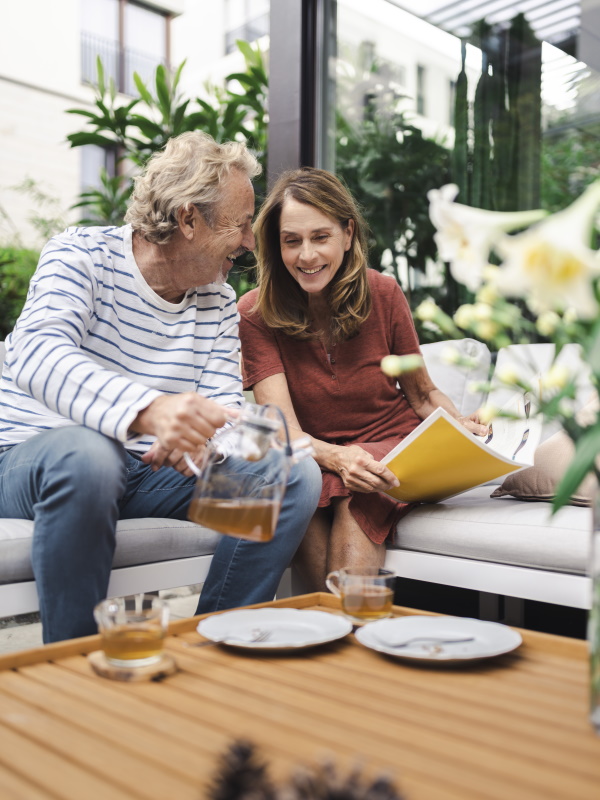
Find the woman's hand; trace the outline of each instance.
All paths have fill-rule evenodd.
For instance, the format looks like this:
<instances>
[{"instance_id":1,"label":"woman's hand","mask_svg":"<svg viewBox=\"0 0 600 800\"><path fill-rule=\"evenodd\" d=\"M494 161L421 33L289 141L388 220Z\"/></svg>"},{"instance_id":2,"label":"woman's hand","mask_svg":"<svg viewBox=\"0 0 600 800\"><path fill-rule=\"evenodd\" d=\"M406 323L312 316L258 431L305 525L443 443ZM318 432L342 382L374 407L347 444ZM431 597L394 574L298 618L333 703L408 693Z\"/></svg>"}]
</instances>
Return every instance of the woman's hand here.
<instances>
[{"instance_id":1,"label":"woman's hand","mask_svg":"<svg viewBox=\"0 0 600 800\"><path fill-rule=\"evenodd\" d=\"M482 424L478 412L475 412L468 417L464 416L458 417L458 421L472 433L479 436L486 436L488 432L488 425Z\"/></svg>"},{"instance_id":2,"label":"woman's hand","mask_svg":"<svg viewBox=\"0 0 600 800\"><path fill-rule=\"evenodd\" d=\"M333 462L333 470L339 474L346 488L350 490L366 493L377 491L384 491L399 486L399 481L387 467L373 458L370 454L357 445L352 445L344 447L337 447Z\"/></svg>"}]
</instances>

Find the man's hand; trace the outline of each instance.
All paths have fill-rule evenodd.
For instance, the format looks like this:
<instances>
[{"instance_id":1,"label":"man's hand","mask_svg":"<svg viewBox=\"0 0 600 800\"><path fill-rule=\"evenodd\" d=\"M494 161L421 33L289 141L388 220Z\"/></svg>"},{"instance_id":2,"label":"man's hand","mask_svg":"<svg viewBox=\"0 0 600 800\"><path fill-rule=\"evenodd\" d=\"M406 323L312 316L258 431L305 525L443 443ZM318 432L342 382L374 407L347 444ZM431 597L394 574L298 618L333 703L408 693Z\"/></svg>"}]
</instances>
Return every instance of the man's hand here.
<instances>
[{"instance_id":1,"label":"man's hand","mask_svg":"<svg viewBox=\"0 0 600 800\"><path fill-rule=\"evenodd\" d=\"M153 471L157 471L161 466L167 466L172 467L184 475L190 477L195 474L189 467L186 460L184 459L183 452L177 449L169 451L161 446L156 440L149 450L141 456L142 462L151 466ZM204 448L204 446L194 453L188 453L193 462L197 464L200 462Z\"/></svg>"},{"instance_id":2,"label":"man's hand","mask_svg":"<svg viewBox=\"0 0 600 800\"><path fill-rule=\"evenodd\" d=\"M345 487L351 490L366 493L377 491L384 491L399 486L399 481L387 467L373 458L370 454L357 445L352 445L345 447L339 447L335 460L335 470L341 477Z\"/></svg>"},{"instance_id":3,"label":"man's hand","mask_svg":"<svg viewBox=\"0 0 600 800\"><path fill-rule=\"evenodd\" d=\"M176 395L164 395L156 399L145 409L139 413L131 426L131 430L140 433L150 433L157 437L157 441L143 458L144 463L152 464L154 470L164 465L173 466L185 475L192 475L183 459L183 452L188 452L194 460L199 457L207 439L211 437L217 429L225 425L226 415L225 409L216 403L193 392L189 392Z\"/></svg>"}]
</instances>

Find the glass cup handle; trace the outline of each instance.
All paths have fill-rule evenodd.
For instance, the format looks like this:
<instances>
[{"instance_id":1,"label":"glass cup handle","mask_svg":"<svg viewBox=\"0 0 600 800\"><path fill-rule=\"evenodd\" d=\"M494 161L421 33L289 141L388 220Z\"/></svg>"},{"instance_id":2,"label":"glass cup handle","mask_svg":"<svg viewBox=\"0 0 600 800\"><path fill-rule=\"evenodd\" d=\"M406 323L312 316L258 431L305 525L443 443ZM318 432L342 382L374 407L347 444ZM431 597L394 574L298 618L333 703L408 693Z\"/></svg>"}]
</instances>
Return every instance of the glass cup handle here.
<instances>
[{"instance_id":1,"label":"glass cup handle","mask_svg":"<svg viewBox=\"0 0 600 800\"><path fill-rule=\"evenodd\" d=\"M339 597L341 596L341 592L340 588L338 584L339 580L339 570L328 573L326 580L326 585L330 592L334 594Z\"/></svg>"}]
</instances>

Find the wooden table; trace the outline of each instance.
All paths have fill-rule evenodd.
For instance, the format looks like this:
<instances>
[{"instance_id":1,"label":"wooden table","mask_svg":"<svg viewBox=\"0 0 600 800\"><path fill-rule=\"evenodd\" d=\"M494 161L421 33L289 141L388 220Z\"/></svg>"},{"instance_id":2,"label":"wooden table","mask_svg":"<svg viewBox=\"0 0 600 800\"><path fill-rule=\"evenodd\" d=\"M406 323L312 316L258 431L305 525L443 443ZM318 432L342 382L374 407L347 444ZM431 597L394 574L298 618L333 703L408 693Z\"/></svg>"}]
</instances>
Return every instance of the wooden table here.
<instances>
[{"instance_id":1,"label":"wooden table","mask_svg":"<svg viewBox=\"0 0 600 800\"><path fill-rule=\"evenodd\" d=\"M253 739L279 782L299 763L313 765L329 755L343 775L360 760L367 776L390 772L408 800L530 799L593 800L600 798L600 741L588 722L587 648L584 642L522 630L524 645L515 653L464 668L423 668L378 654L360 645L351 635L338 642L286 655L256 655L218 646L190 649L183 642L197 640L197 618L174 622L166 646L181 670L162 682L120 683L95 676L84 654L98 648L98 637L75 640L0 657L0 798L68 798L72 800L123 800L127 799L200 800L215 771L217 760L235 736ZM338 599L326 594L311 594L269 604L282 607L313 608L339 613ZM420 613L395 606L396 615Z\"/></svg>"}]
</instances>

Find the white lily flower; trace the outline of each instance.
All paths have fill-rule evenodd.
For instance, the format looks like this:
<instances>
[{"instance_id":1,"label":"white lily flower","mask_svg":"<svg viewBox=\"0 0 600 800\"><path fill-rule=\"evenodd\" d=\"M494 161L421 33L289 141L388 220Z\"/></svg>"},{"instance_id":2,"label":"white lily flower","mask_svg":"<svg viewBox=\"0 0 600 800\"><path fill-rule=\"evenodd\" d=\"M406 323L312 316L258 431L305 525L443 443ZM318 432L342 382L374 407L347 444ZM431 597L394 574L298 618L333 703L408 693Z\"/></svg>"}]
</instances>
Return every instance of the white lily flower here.
<instances>
[{"instance_id":1,"label":"white lily flower","mask_svg":"<svg viewBox=\"0 0 600 800\"><path fill-rule=\"evenodd\" d=\"M555 311L546 311L539 315L536 322L536 329L544 336L549 337L554 333L560 324L560 317Z\"/></svg>"},{"instance_id":2,"label":"white lily flower","mask_svg":"<svg viewBox=\"0 0 600 800\"><path fill-rule=\"evenodd\" d=\"M474 304L464 304L459 306L453 316L454 321L459 328L467 329L475 322L474 308Z\"/></svg>"},{"instance_id":3,"label":"white lily flower","mask_svg":"<svg viewBox=\"0 0 600 800\"><path fill-rule=\"evenodd\" d=\"M485 425L488 424L498 415L499 411L498 407L493 404L488 402L486 403L478 410L478 414L480 422Z\"/></svg>"},{"instance_id":4,"label":"white lily flower","mask_svg":"<svg viewBox=\"0 0 600 800\"><path fill-rule=\"evenodd\" d=\"M450 365L454 365L460 363L461 359L460 353L457 347L451 346L447 346L442 349L440 356L442 362Z\"/></svg>"},{"instance_id":5,"label":"white lily flower","mask_svg":"<svg viewBox=\"0 0 600 800\"><path fill-rule=\"evenodd\" d=\"M562 389L566 386L571 377L570 370L564 365L553 363L550 367L540 378L540 386L542 390L551 391L551 392Z\"/></svg>"},{"instance_id":6,"label":"white lily flower","mask_svg":"<svg viewBox=\"0 0 600 800\"><path fill-rule=\"evenodd\" d=\"M600 179L594 183L569 207L556 213L524 232L511 237L505 236L498 241L496 249L504 259L503 268L497 273L495 285L505 295L524 297L532 310L539 312L546 310L561 310L570 306L582 320L596 317L600 310L593 291L592 282L600 276L600 261L597 253L588 247L595 213L600 203Z\"/></svg>"},{"instance_id":7,"label":"white lily flower","mask_svg":"<svg viewBox=\"0 0 600 800\"><path fill-rule=\"evenodd\" d=\"M485 269L489 266L489 256L490 250L502 232L522 228L539 220L547 213L542 210L515 212L496 212L474 208L453 202L459 190L455 184L449 184L428 192L430 218L438 232L434 235L440 258L444 261L450 262L453 277L474 293L481 285Z\"/></svg>"},{"instance_id":8,"label":"white lily flower","mask_svg":"<svg viewBox=\"0 0 600 800\"><path fill-rule=\"evenodd\" d=\"M435 302L432 298L425 298L415 310L415 316L422 321L434 321L439 313L439 309Z\"/></svg>"},{"instance_id":9,"label":"white lily flower","mask_svg":"<svg viewBox=\"0 0 600 800\"><path fill-rule=\"evenodd\" d=\"M508 365L495 370L495 375L499 381L505 384L512 385L518 385L522 379L515 367Z\"/></svg>"},{"instance_id":10,"label":"white lily flower","mask_svg":"<svg viewBox=\"0 0 600 800\"><path fill-rule=\"evenodd\" d=\"M382 358L380 365L381 370L389 377L396 377L406 372L411 372L424 366L424 361L421 355L415 354L410 354L405 356L389 355Z\"/></svg>"}]
</instances>

